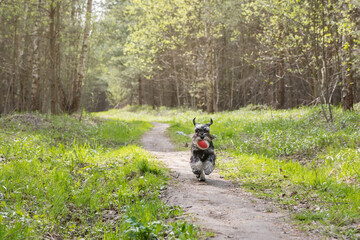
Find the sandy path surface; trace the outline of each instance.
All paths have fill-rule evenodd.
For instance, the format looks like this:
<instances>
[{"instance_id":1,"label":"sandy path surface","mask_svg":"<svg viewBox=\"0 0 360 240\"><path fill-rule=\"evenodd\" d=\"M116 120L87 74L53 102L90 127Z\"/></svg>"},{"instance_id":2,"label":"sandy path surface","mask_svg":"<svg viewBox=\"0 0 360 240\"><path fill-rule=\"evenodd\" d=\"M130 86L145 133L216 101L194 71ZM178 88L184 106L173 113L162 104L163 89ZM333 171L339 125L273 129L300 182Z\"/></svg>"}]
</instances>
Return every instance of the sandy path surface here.
<instances>
[{"instance_id":1,"label":"sandy path surface","mask_svg":"<svg viewBox=\"0 0 360 240\"><path fill-rule=\"evenodd\" d=\"M165 198L168 204L180 206L186 213L188 221L191 221L202 228L216 234L210 239L317 239L314 237L310 237L299 231L293 226L286 222L286 213L282 212L271 204L256 198L247 192L220 177L217 171L206 177L206 182L199 182L192 173L189 164L190 154L190 150L186 152L176 152L174 147L164 133L168 125L163 123L154 123L154 128L143 136L142 141L144 148L152 152L157 158L165 163L171 170L171 175L173 179L167 189Z\"/></svg>"}]
</instances>

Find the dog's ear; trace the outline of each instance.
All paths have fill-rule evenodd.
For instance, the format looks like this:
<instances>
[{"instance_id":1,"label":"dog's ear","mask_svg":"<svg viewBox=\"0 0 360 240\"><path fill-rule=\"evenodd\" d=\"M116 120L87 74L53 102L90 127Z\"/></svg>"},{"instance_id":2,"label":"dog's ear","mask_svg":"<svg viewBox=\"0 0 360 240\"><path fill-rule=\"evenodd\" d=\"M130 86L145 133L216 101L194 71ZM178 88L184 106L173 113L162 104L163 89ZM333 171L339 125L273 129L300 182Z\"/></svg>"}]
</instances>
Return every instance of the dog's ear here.
<instances>
[{"instance_id":1,"label":"dog's ear","mask_svg":"<svg viewBox=\"0 0 360 240\"><path fill-rule=\"evenodd\" d=\"M210 123L206 125L211 126L213 124L213 120L211 119L210 118Z\"/></svg>"},{"instance_id":2,"label":"dog's ear","mask_svg":"<svg viewBox=\"0 0 360 240\"><path fill-rule=\"evenodd\" d=\"M195 123L196 116L193 120L194 127L195 125L196 127L196 121Z\"/></svg>"}]
</instances>

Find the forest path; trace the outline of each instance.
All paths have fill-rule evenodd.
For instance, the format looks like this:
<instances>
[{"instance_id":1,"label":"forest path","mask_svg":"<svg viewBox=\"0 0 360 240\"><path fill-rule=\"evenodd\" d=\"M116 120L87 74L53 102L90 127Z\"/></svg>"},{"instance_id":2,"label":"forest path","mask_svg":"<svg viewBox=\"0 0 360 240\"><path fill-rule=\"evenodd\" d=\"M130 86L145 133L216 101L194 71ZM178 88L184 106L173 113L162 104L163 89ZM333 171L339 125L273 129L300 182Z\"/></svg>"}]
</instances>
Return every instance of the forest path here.
<instances>
[{"instance_id":1,"label":"forest path","mask_svg":"<svg viewBox=\"0 0 360 240\"><path fill-rule=\"evenodd\" d=\"M211 239L277 239L313 239L303 233L298 231L291 225L285 221L286 217L279 209L261 199L257 199L247 192L220 177L216 169L212 174L207 177L205 182L199 182L191 171L189 163L190 155L190 151L182 152L176 152L174 146L164 134L169 125L164 123L153 123L154 128L143 136L142 141L143 146L171 169L172 180L166 191L165 199L170 206L180 206L188 216L186 220L191 221L202 228L216 234Z\"/></svg>"}]
</instances>

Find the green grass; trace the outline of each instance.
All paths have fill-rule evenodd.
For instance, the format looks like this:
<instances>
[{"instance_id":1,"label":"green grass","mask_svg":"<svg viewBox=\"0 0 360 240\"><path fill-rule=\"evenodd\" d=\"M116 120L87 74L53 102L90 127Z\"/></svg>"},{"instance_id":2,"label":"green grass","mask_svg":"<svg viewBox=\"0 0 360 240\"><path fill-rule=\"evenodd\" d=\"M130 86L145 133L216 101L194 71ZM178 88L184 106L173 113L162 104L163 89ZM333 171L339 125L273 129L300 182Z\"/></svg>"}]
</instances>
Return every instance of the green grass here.
<instances>
[{"instance_id":1,"label":"green grass","mask_svg":"<svg viewBox=\"0 0 360 240\"><path fill-rule=\"evenodd\" d=\"M63 116L45 116L33 114L0 117L0 239L31 239L52 238L73 239L77 238L94 239L154 239L158 238L179 239L194 239L199 231L196 227L183 221L172 220L174 216L181 214L181 209L167 206L158 197L167 182L166 169L151 157L149 153L130 143L137 142L142 133L152 127L149 123L141 121L125 121L103 120L87 116L81 121L73 117Z\"/></svg>"},{"instance_id":2,"label":"green grass","mask_svg":"<svg viewBox=\"0 0 360 240\"><path fill-rule=\"evenodd\" d=\"M294 217L305 226L314 227L314 222L318 222L319 229L330 237L340 236L355 239L359 237L358 228L360 221L359 211L360 207L360 153L359 149L360 139L359 130L360 118L358 114L348 112L344 113L339 109L335 109L336 118L334 122L328 124L323 120L318 108L305 108L296 110L276 111L240 111L236 119L236 113L231 113L227 119L222 118L220 125L215 127L214 131L221 131L218 145L223 150L220 156L220 167L227 177L238 180L245 187L250 189L260 196L277 200L280 204L294 212ZM231 134L231 126L236 126L236 130ZM220 130L220 127L225 125L230 127Z\"/></svg>"},{"instance_id":3,"label":"green grass","mask_svg":"<svg viewBox=\"0 0 360 240\"><path fill-rule=\"evenodd\" d=\"M316 227L325 234L332 237L343 237L353 239L359 238L360 224L360 115L355 112L343 112L338 108L334 108L335 121L328 123L324 120L319 107L309 107L297 109L276 111L271 109L251 110L255 107L229 112L224 112L210 115L206 114L196 114L196 112L181 113L168 121L172 124L170 135L175 142L183 142L188 141L174 133L179 130L189 134L193 131L192 118L197 117L199 123L207 123L211 117L214 121L211 131L216 137L214 144L218 155L218 166L226 177L237 181L244 187L252 191L261 197L275 200L293 213L294 218L305 228L312 228Z\"/></svg>"},{"instance_id":4,"label":"green grass","mask_svg":"<svg viewBox=\"0 0 360 240\"><path fill-rule=\"evenodd\" d=\"M319 107L306 107L297 109L277 111L259 106L254 106L234 111L211 114L183 109L178 110L165 108L153 109L147 106L130 106L121 110L113 110L84 117L82 121L64 116L13 116L1 118L0 143L0 236L17 239L33 237L59 236L70 239L77 237L115 239L148 239L152 237L190 239L199 237L199 230L189 223L170 220L182 211L178 208L169 208L156 198L166 183L166 171L143 150L130 144L137 143L142 133L151 127L151 122L158 121L170 123L168 134L179 147L191 142L189 138L175 133L180 131L190 135L193 131L192 118L197 117L197 123L207 123L211 117L215 121L210 131L216 138L214 142L218 157L217 166L228 179L234 180L261 198L271 199L292 213L293 219L305 229L316 229L329 237L338 238L358 239L360 230L360 115L356 112L342 112L340 108L334 108L335 121L328 123L324 120Z\"/></svg>"},{"instance_id":5,"label":"green grass","mask_svg":"<svg viewBox=\"0 0 360 240\"><path fill-rule=\"evenodd\" d=\"M173 121L168 129L167 128L166 135L171 138L173 143L176 145L178 150L188 150L192 140L191 139L191 134L193 134L193 128L191 129L182 127L182 125ZM184 134L179 134L178 132L182 132Z\"/></svg>"}]
</instances>

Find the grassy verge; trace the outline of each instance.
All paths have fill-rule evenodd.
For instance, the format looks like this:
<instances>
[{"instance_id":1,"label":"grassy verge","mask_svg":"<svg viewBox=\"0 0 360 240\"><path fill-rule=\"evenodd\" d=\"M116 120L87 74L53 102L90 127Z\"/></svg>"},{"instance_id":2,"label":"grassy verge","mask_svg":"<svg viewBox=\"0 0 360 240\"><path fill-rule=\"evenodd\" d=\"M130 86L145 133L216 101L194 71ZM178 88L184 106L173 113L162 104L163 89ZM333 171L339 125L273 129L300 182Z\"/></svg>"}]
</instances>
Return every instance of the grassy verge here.
<instances>
[{"instance_id":1,"label":"grassy verge","mask_svg":"<svg viewBox=\"0 0 360 240\"><path fill-rule=\"evenodd\" d=\"M180 131L187 135L193 132L192 118L197 117L198 123L207 123L211 117L214 121L211 131L216 136L215 145L218 155L218 166L227 177L238 181L243 186L261 197L274 200L292 212L295 220L305 228L322 232L329 237L355 239L360 238L360 117L358 113L344 112L340 109L334 108L335 121L328 123L324 120L319 107L277 111L254 107L210 115L195 111L150 108L133 106L126 109L99 113L95 116L106 116L108 120L85 118L82 122L70 117L20 116L16 115L1 119L0 142L0 236L5 236L9 239L18 238L56 236L67 238L85 237L90 238L134 238L139 239L154 236L158 238L195 238L196 232L193 226L183 222L170 221L171 217L179 213L181 209L171 209L160 202L157 197L166 180L163 168L157 164L142 150L128 144L137 142L141 134L152 126L147 122L158 121L171 123L168 135L180 146L190 142L188 137L175 133ZM124 146L118 150L113 147Z\"/></svg>"},{"instance_id":2,"label":"grassy verge","mask_svg":"<svg viewBox=\"0 0 360 240\"><path fill-rule=\"evenodd\" d=\"M181 124L174 122L170 122L170 126L167 130L166 134L172 141L176 146L177 150L182 151L189 150L190 148L191 141L192 141L190 136L193 132L193 128L184 128Z\"/></svg>"},{"instance_id":3,"label":"grassy verge","mask_svg":"<svg viewBox=\"0 0 360 240\"><path fill-rule=\"evenodd\" d=\"M193 131L193 125L186 126L190 123L195 116L207 115L200 111L192 111L188 109L173 109L164 107L160 107L153 110L151 106L128 106L122 109L116 110L110 110L105 112L95 113L94 116L102 117L106 117L111 119L130 122L135 121L160 122L165 122L170 124L170 129L169 127L166 133L172 140L175 144L178 150L188 150L189 148L184 146L191 144L191 139L189 136L185 136L176 132L180 131L187 135L191 134Z\"/></svg>"},{"instance_id":4,"label":"grassy verge","mask_svg":"<svg viewBox=\"0 0 360 240\"><path fill-rule=\"evenodd\" d=\"M341 237L353 239L359 238L360 210L360 136L359 132L360 118L358 114L348 112L344 113L339 109L335 109L335 121L330 123L324 121L320 112L319 108L307 108L288 111L274 111L240 112L238 119L234 115L224 120L221 124L229 127L222 129L219 145L225 150L221 156L220 167L227 177L241 181L243 186L255 192L260 196L277 200L286 208L292 210L295 219L308 229L315 229L331 237ZM231 126L236 126L237 131L231 132Z\"/></svg>"},{"instance_id":5,"label":"grassy verge","mask_svg":"<svg viewBox=\"0 0 360 240\"><path fill-rule=\"evenodd\" d=\"M127 144L137 141L142 133L151 127L149 123L138 121L127 122L111 120L107 121L86 117L82 121L66 116L47 116L26 114L9 116L0 118L0 239L60 238L65 239L85 238L90 239L143 239L160 238L195 239L197 230L194 226L185 222L172 220L182 210L168 207L158 199L167 179L164 168L152 159L147 152L136 146Z\"/></svg>"},{"instance_id":6,"label":"grassy verge","mask_svg":"<svg viewBox=\"0 0 360 240\"><path fill-rule=\"evenodd\" d=\"M269 109L257 110L249 108L240 110L200 116L199 122L207 122L210 117L214 119L214 124L211 128L212 134L216 135L215 144L218 155L218 166L226 177L239 181L244 187L262 197L274 200L292 212L294 219L305 228L319 231L330 237L356 239L360 237L360 117L356 112L342 112L339 108L334 108L335 120L328 124L322 116L320 107L277 111ZM176 136L175 131L193 132L190 115L184 113L173 120L170 136L176 141L186 141Z\"/></svg>"}]
</instances>

